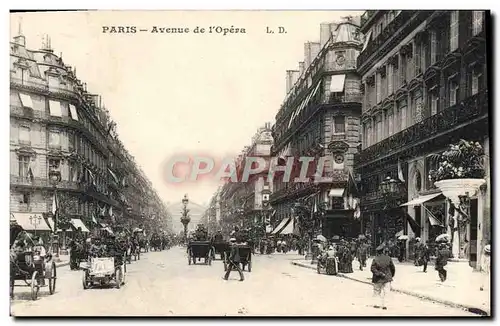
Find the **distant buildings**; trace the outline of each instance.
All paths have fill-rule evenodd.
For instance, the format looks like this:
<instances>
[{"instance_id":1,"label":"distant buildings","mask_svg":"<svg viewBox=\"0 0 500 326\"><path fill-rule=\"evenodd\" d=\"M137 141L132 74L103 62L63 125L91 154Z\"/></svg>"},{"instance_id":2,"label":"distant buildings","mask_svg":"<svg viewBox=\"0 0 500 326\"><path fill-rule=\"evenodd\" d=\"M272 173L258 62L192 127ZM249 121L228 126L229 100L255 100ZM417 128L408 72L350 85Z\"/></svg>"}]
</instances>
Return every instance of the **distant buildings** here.
<instances>
[{"instance_id":1,"label":"distant buildings","mask_svg":"<svg viewBox=\"0 0 500 326\"><path fill-rule=\"evenodd\" d=\"M150 182L114 132L115 124L102 104L99 96L88 92L85 84L76 77L76 70L65 64L60 56L55 55L48 37L40 50L27 49L25 37L19 33L10 44L10 201L11 217L28 230L53 228L54 195L57 191L56 201L60 220L72 220L73 226L91 229L99 223L133 227L142 226L152 230L159 227L166 228L169 217L165 206Z\"/></svg>"}]
</instances>

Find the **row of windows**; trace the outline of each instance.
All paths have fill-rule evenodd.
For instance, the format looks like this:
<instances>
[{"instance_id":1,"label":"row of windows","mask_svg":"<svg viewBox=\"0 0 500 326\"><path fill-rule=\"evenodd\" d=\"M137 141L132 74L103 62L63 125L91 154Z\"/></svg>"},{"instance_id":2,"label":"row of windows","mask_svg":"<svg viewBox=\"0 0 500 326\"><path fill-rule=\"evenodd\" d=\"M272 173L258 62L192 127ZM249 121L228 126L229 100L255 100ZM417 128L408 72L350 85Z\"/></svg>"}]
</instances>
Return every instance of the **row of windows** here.
<instances>
[{"instance_id":1,"label":"row of windows","mask_svg":"<svg viewBox=\"0 0 500 326\"><path fill-rule=\"evenodd\" d=\"M467 82L464 88L460 89L460 74L456 73L448 77L448 82L444 85L426 86L426 92L427 96L424 99L422 89L419 88L414 91L409 93L408 97L400 99L389 106L384 108L369 120L364 122L363 127L363 144L364 148L368 147L403 130L424 119L436 114L447 107L452 107L460 101L460 92L464 92L463 97L471 96L476 94L482 89L486 88L486 82L482 71L483 67L479 66L475 66L470 68L466 76ZM445 88L445 98L440 98L440 89Z\"/></svg>"}]
</instances>

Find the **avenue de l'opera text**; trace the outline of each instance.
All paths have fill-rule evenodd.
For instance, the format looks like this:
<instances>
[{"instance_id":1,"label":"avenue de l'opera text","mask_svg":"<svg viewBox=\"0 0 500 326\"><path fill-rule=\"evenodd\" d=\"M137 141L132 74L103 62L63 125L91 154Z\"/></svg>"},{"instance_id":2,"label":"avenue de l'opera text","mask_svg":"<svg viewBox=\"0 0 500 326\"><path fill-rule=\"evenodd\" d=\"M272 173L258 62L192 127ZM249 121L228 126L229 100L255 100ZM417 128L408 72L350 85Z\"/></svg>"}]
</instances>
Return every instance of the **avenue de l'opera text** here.
<instances>
[{"instance_id":1,"label":"avenue de l'opera text","mask_svg":"<svg viewBox=\"0 0 500 326\"><path fill-rule=\"evenodd\" d=\"M224 36L231 34L246 34L245 28L237 27L232 25L230 26L211 26L205 27L197 26L193 28L185 27L167 27L153 26L150 28L141 28L137 26L102 26L102 33L107 34L134 34L139 33L162 34L220 34Z\"/></svg>"}]
</instances>

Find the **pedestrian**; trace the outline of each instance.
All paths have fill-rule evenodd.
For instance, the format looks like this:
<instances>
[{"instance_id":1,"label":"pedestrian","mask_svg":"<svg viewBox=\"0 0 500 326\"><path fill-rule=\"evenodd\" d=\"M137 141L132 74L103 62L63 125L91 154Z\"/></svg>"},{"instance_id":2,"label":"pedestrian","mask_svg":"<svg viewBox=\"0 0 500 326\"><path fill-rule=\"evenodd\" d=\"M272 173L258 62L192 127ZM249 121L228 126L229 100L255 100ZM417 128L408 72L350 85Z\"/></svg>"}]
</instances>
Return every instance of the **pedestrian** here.
<instances>
[{"instance_id":1,"label":"pedestrian","mask_svg":"<svg viewBox=\"0 0 500 326\"><path fill-rule=\"evenodd\" d=\"M488 287L488 291L489 289L490 280L491 258L491 247L489 243L485 247L483 251L482 259L481 264L481 282L480 291L484 291L486 284Z\"/></svg>"},{"instance_id":2,"label":"pedestrian","mask_svg":"<svg viewBox=\"0 0 500 326\"><path fill-rule=\"evenodd\" d=\"M448 247L447 243L441 243L438 245L437 256L435 266L436 271L438 271L438 274L441 281L442 282L446 281L447 277L447 272L444 268L447 264L448 260L450 257L450 251Z\"/></svg>"},{"instance_id":3,"label":"pedestrian","mask_svg":"<svg viewBox=\"0 0 500 326\"><path fill-rule=\"evenodd\" d=\"M359 268L361 272L363 269L363 267L366 267L366 263L368 251L368 248L366 244L362 241L361 241L357 249L357 256L359 263Z\"/></svg>"},{"instance_id":4,"label":"pedestrian","mask_svg":"<svg viewBox=\"0 0 500 326\"><path fill-rule=\"evenodd\" d=\"M373 260L371 265L372 279L374 295L376 299L374 306L374 308L381 308L386 310L385 300L386 292L390 290L391 283L395 274L395 266L392 260L387 253L388 253L388 248L382 248L378 247L376 256Z\"/></svg>"},{"instance_id":5,"label":"pedestrian","mask_svg":"<svg viewBox=\"0 0 500 326\"><path fill-rule=\"evenodd\" d=\"M240 277L240 281L244 281L244 276L240 266L241 259L240 259L237 240L236 238L232 238L230 239L231 245L231 249L228 261L227 268L226 272L223 278L224 280L228 280L231 271L235 270L238 271Z\"/></svg>"}]
</instances>

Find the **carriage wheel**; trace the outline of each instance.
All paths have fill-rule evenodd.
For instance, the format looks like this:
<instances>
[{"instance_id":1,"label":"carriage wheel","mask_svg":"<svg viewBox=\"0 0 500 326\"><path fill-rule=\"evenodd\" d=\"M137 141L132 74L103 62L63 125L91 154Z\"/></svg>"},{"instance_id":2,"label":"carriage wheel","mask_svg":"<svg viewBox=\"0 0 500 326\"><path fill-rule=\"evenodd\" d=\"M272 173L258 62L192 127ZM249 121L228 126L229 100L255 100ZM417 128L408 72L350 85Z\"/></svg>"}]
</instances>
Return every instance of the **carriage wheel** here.
<instances>
[{"instance_id":1,"label":"carriage wheel","mask_svg":"<svg viewBox=\"0 0 500 326\"><path fill-rule=\"evenodd\" d=\"M89 275L88 270L84 270L82 274L82 285L84 290L88 289L90 287L89 284Z\"/></svg>"},{"instance_id":2,"label":"carriage wheel","mask_svg":"<svg viewBox=\"0 0 500 326\"><path fill-rule=\"evenodd\" d=\"M49 288L49 294L52 295L55 293L57 276L56 266L55 262L52 262L51 267L51 274L48 278Z\"/></svg>"},{"instance_id":3,"label":"carriage wheel","mask_svg":"<svg viewBox=\"0 0 500 326\"><path fill-rule=\"evenodd\" d=\"M118 289L120 289L121 286L123 281L123 276L122 272L121 267L117 267L115 270L115 283L116 283L115 287Z\"/></svg>"},{"instance_id":4,"label":"carriage wheel","mask_svg":"<svg viewBox=\"0 0 500 326\"><path fill-rule=\"evenodd\" d=\"M31 298L33 301L37 300L38 296L39 288L38 282L38 278L39 276L37 271L35 271L32 276L31 281Z\"/></svg>"},{"instance_id":5,"label":"carriage wheel","mask_svg":"<svg viewBox=\"0 0 500 326\"><path fill-rule=\"evenodd\" d=\"M250 260L248 263L248 272L251 272L252 270L252 263Z\"/></svg>"}]
</instances>

